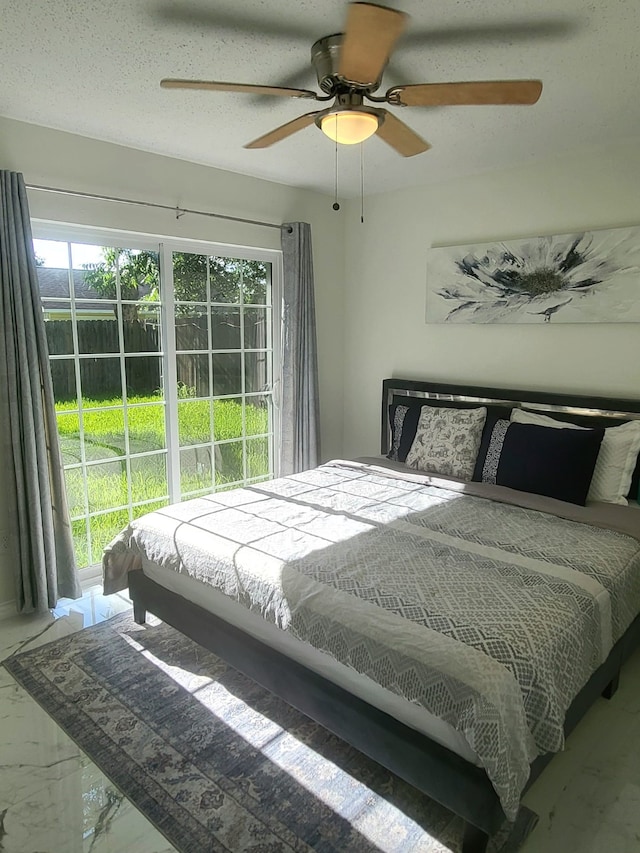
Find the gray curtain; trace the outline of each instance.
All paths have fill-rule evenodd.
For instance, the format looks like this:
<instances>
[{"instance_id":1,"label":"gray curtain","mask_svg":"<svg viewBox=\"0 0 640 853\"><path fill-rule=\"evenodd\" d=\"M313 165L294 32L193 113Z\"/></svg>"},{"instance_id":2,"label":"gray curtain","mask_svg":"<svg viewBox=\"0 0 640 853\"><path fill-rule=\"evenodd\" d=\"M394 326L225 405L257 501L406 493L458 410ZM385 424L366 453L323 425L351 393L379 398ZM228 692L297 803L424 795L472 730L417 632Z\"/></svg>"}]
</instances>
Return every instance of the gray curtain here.
<instances>
[{"instance_id":1,"label":"gray curtain","mask_svg":"<svg viewBox=\"0 0 640 853\"><path fill-rule=\"evenodd\" d=\"M3 477L10 535L16 543L14 565L17 610L24 613L46 610L55 606L59 596L76 598L82 595L77 576L57 430L53 391L32 241L28 203L22 174L0 170L0 385L4 400L0 408L0 437L4 445L7 468Z\"/></svg>"},{"instance_id":2,"label":"gray curtain","mask_svg":"<svg viewBox=\"0 0 640 853\"><path fill-rule=\"evenodd\" d=\"M283 255L283 311L281 391L281 421L280 474L284 475L306 470L318 464L320 455L319 436L319 405L317 355L311 229L309 223L284 223L281 234Z\"/></svg>"}]
</instances>

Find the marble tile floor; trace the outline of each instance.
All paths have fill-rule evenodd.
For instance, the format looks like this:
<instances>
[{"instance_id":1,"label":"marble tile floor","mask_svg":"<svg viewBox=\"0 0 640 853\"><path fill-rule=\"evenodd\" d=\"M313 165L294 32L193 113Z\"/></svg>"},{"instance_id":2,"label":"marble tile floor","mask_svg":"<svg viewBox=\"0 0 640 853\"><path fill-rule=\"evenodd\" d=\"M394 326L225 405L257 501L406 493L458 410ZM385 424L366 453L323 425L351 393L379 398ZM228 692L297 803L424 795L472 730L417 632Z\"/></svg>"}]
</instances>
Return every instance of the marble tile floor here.
<instances>
[{"instance_id":1,"label":"marble tile floor","mask_svg":"<svg viewBox=\"0 0 640 853\"><path fill-rule=\"evenodd\" d=\"M142 815L4 669L0 669L0 852L5 853L131 853L171 853L176 850ZM88 590L78 601L62 601L51 614L25 617L13 616L0 620L0 660L20 649L32 648L109 618L131 607L131 602L122 595L103 596L99 587Z\"/></svg>"},{"instance_id":2,"label":"marble tile floor","mask_svg":"<svg viewBox=\"0 0 640 853\"><path fill-rule=\"evenodd\" d=\"M7 853L169 853L175 849L155 829L13 679L0 668L0 852ZM619 691L611 701L600 699L569 738L564 752L558 755L527 794L523 802L540 815L539 824L522 849L522 853L638 853L640 849L640 650L624 667ZM77 601L63 601L52 614L29 617L13 616L0 620L0 660L20 648L30 648L92 625L131 607L124 595L104 597L96 586Z\"/></svg>"}]
</instances>

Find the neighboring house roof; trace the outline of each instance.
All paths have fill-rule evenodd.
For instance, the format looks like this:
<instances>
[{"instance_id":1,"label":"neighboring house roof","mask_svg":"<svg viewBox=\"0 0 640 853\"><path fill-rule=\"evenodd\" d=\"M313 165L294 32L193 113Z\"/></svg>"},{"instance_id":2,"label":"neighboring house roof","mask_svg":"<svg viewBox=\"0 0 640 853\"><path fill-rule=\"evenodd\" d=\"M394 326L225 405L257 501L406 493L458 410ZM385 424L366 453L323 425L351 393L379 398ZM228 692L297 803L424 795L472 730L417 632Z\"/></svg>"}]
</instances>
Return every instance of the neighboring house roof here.
<instances>
[{"instance_id":1,"label":"neighboring house roof","mask_svg":"<svg viewBox=\"0 0 640 853\"><path fill-rule=\"evenodd\" d=\"M45 310L70 310L70 300L69 269L45 267L39 266L37 271L40 293L41 297L47 300L43 305ZM99 305L94 304L90 306L77 306L80 311L84 309L94 312L98 309L107 312L113 312L114 304L109 300L101 299L97 291L86 283L84 270L72 270L74 293L76 300L101 300Z\"/></svg>"},{"instance_id":2,"label":"neighboring house roof","mask_svg":"<svg viewBox=\"0 0 640 853\"><path fill-rule=\"evenodd\" d=\"M64 268L56 268L39 266L37 272L41 298L47 299L43 306L45 310L70 310L70 303L69 270ZM85 281L85 270L72 270L75 300L100 300L90 305L77 305L78 312L103 312L111 313L114 309L114 303L110 300L101 298L98 292ZM139 287L139 297L145 296L149 291L149 287Z\"/></svg>"}]
</instances>

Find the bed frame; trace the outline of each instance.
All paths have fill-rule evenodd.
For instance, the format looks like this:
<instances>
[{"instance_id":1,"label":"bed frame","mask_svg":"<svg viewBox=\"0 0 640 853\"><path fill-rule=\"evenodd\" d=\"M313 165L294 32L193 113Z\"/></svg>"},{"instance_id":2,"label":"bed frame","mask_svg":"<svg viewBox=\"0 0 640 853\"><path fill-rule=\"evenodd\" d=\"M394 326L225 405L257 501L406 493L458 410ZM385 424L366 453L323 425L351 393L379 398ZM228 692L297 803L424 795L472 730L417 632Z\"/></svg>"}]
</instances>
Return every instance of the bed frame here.
<instances>
[{"instance_id":1,"label":"bed frame","mask_svg":"<svg viewBox=\"0 0 640 853\"><path fill-rule=\"evenodd\" d=\"M236 627L150 580L140 570L129 573L129 591L134 604L134 620L143 625L147 610L210 650L234 667L465 820L463 853L484 853L490 838L506 820L496 794L485 772L449 750L303 666L246 634ZM640 401L581 397L392 379L383 382L382 417L382 449L385 454L389 447L388 406L412 398L417 401L462 406L484 404L509 406L522 405L584 423L612 425L625 420L640 418ZM640 620L638 616L570 706L565 720L565 733L569 733L599 696L611 699L617 687L621 665L640 642ZM533 762L526 790L538 777L554 755L543 755Z\"/></svg>"}]
</instances>

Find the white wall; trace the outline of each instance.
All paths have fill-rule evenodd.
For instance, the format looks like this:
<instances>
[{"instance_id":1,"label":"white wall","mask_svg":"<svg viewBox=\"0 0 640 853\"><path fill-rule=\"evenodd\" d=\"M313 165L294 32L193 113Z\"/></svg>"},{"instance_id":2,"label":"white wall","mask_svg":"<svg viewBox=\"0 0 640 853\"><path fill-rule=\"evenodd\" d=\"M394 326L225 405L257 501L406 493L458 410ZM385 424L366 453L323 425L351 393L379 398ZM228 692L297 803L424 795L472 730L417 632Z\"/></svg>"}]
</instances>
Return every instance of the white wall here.
<instances>
[{"instance_id":1,"label":"white wall","mask_svg":"<svg viewBox=\"0 0 640 853\"><path fill-rule=\"evenodd\" d=\"M312 226L314 251L321 404L321 444L324 459L342 455L342 411L343 271L344 261L339 217L332 211L329 197L206 167L6 119L0 118L0 168L23 172L27 183L156 202L272 222L307 220ZM170 212L29 191L31 217L72 223L252 246L280 248L279 231L189 215L177 219ZM13 598L13 582L6 564L0 566L0 602ZM9 527L0 488L0 531Z\"/></svg>"},{"instance_id":2,"label":"white wall","mask_svg":"<svg viewBox=\"0 0 640 853\"><path fill-rule=\"evenodd\" d=\"M345 406L344 451L347 456L379 453L381 380L387 377L401 377L497 386L549 390L640 398L640 324L518 325L426 325L425 318L427 249L433 245L451 245L538 234L560 234L582 229L610 228L640 224L640 146L638 140L606 150L575 153L549 161L423 188L394 192L366 199L364 226L359 223L358 201L347 204L345 327Z\"/></svg>"}]
</instances>

